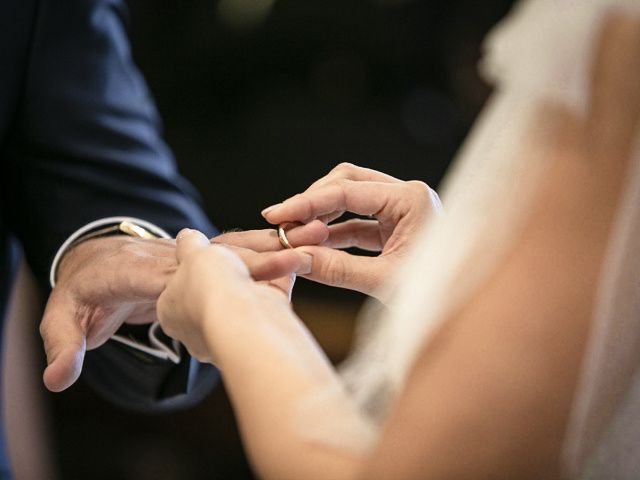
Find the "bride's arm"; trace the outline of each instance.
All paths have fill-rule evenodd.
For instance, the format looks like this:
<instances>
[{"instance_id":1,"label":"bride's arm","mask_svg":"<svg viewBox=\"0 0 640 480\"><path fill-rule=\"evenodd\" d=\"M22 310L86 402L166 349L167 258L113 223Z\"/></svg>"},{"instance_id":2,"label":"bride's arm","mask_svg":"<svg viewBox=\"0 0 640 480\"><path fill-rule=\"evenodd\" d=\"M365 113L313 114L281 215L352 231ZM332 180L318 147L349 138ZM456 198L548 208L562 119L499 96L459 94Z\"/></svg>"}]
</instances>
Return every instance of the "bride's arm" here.
<instances>
[{"instance_id":1,"label":"bride's arm","mask_svg":"<svg viewBox=\"0 0 640 480\"><path fill-rule=\"evenodd\" d=\"M159 319L166 333L183 341L193 355L201 361L210 361L218 366L235 411L245 447L253 467L261 478L279 480L318 479L347 480L354 478L361 465L361 460L355 456L306 440L295 425L304 423L306 419L294 419L305 400L320 391L336 386L338 381L335 372L323 353L291 308L282 282L272 285L254 282L243 263L226 248L209 245L205 237L194 231L181 233L177 241L177 250L180 267L158 302ZM325 414L331 415L330 422L339 421L335 416L350 415L339 406ZM291 256L283 261L295 264L295 251L280 252ZM313 422L323 419L308 419Z\"/></svg>"},{"instance_id":2,"label":"bride's arm","mask_svg":"<svg viewBox=\"0 0 640 480\"><path fill-rule=\"evenodd\" d=\"M353 479L360 469L361 459L351 454L308 440L304 434L305 422L323 421L318 419L296 417L301 414L306 400L324 389L331 390L338 382L335 372L309 333L282 298L274 297L269 290L258 294L258 303L248 307L247 318L253 318L239 341L244 345L212 345L222 362L222 375L236 414L246 450L256 471L261 478L278 480L295 479ZM339 415L349 422L349 412L334 408L331 412L326 411L327 421L340 423ZM214 341L216 337L213 333L207 337Z\"/></svg>"},{"instance_id":3,"label":"bride's arm","mask_svg":"<svg viewBox=\"0 0 640 480\"><path fill-rule=\"evenodd\" d=\"M304 401L319 390L329 388L337 382L335 372L318 346L304 326L294 314L283 295L274 294L272 286L258 286L254 297L245 299L242 306L243 311L229 321L252 319L234 332L239 343L215 340L224 338L215 331L208 331L209 346L216 352L226 388L232 401L246 449L253 465L262 478L283 480L290 479L351 479L359 468L360 459L306 440L296 426L295 417Z\"/></svg>"}]
</instances>

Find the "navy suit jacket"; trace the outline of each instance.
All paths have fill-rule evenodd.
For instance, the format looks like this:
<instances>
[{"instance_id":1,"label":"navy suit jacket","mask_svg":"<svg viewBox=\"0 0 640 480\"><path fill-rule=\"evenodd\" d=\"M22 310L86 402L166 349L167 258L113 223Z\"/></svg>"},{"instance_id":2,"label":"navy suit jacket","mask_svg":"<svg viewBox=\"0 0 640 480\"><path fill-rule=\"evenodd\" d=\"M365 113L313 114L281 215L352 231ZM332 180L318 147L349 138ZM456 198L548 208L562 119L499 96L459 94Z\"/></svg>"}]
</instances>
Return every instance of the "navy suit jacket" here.
<instances>
[{"instance_id":1,"label":"navy suit jacket","mask_svg":"<svg viewBox=\"0 0 640 480\"><path fill-rule=\"evenodd\" d=\"M139 217L152 222L174 234L183 227L197 228L211 235L215 232L197 202L196 192L178 173L170 152L161 139L159 118L144 81L132 61L126 30L126 10L123 0L1 0L0 10L0 318L3 318L17 259L17 245L21 244L28 263L45 290L51 261L57 249L72 232L94 219L116 215ZM191 369L192 389L188 394L173 395L192 363L188 357L178 366L140 355L113 341L86 355L84 375L96 388L116 403L138 410L155 411L192 403L202 397L214 382L215 374L212 368Z\"/></svg>"}]
</instances>

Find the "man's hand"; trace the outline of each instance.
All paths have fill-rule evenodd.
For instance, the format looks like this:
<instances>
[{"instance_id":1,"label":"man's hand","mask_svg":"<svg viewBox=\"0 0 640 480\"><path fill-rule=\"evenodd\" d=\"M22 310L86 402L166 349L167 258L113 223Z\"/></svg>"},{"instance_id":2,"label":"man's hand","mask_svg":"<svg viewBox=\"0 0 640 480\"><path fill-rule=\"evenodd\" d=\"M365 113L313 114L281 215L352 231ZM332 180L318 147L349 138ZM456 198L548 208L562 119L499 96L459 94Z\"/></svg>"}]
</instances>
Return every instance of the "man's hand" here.
<instances>
[{"instance_id":1,"label":"man's hand","mask_svg":"<svg viewBox=\"0 0 640 480\"><path fill-rule=\"evenodd\" d=\"M77 245L65 255L58 269L56 285L49 298L40 327L48 362L43 378L47 388L55 392L64 390L76 381L81 372L85 351L96 348L103 344L125 323L150 323L156 320L156 301L177 267L174 240L145 240L124 236L113 236L88 240ZM212 239L211 243L219 243L240 248L235 249L246 263L252 277L257 280L269 280L280 277L290 271L291 255L257 255L251 250L261 252L278 251L282 249L274 229L226 233ZM291 230L287 235L294 246L321 244L328 236L327 226L317 221Z\"/></svg>"},{"instance_id":2,"label":"man's hand","mask_svg":"<svg viewBox=\"0 0 640 480\"><path fill-rule=\"evenodd\" d=\"M76 381L80 374L86 349L96 348L106 342L125 321L132 323L149 323L155 320L155 303L177 265L175 259L175 243L171 240L145 240L124 236L113 236L89 240L79 244L66 254L58 269L56 285L49 298L40 327L48 364L43 377L46 387L53 392L66 389Z\"/></svg>"}]
</instances>

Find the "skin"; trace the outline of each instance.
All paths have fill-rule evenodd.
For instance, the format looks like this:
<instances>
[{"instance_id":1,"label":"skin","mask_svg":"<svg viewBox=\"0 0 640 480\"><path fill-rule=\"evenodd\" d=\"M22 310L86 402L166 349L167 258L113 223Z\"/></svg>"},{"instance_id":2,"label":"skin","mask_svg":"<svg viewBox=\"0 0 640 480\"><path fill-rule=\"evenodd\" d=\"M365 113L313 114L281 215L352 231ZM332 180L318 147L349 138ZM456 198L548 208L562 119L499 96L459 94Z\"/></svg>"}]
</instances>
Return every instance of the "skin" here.
<instances>
[{"instance_id":1,"label":"skin","mask_svg":"<svg viewBox=\"0 0 640 480\"><path fill-rule=\"evenodd\" d=\"M174 240L145 240L122 236L91 239L79 244L66 254L58 270L56 286L49 297L40 327L48 364L43 376L44 383L48 389L55 392L64 390L73 384L80 375L85 351L97 348L108 340L123 323L149 323L156 320L156 300L177 268ZM255 230L251 231L226 233L211 239L211 243L230 245L243 260L256 280L309 271L310 258L301 253L282 249L275 230ZM293 245L322 242L327 236L326 227L319 221L289 231L288 236Z\"/></svg>"},{"instance_id":2,"label":"skin","mask_svg":"<svg viewBox=\"0 0 640 480\"><path fill-rule=\"evenodd\" d=\"M343 163L334 168L329 174L315 182L304 192L266 209L262 213L265 219L272 224L294 221L305 223L318 220L327 224L336 220L346 211L373 218L367 219L354 219L328 225L329 236L321 245L305 247L300 249L313 257L312 271L304 277L328 285L355 290L374 296L378 289L399 259L405 255L415 234L431 215L438 214L442 208L437 193L421 181L402 181L380 172L347 163ZM340 249L354 247L380 253L375 257L353 255Z\"/></svg>"},{"instance_id":3,"label":"skin","mask_svg":"<svg viewBox=\"0 0 640 480\"><path fill-rule=\"evenodd\" d=\"M265 479L513 479L563 479L560 456L609 237L625 180L634 134L640 126L640 92L635 85L640 74L640 19L612 15L604 25L591 74L591 94L586 116L580 117L556 104L540 104L534 123L547 132L542 141L520 153L533 161L549 160L551 167L537 185L534 207L524 221L524 228L498 269L422 348L373 452L359 456L304 439L290 420L307 396L338 384L336 373L287 303L288 290L279 282L255 282L241 259L229 249L210 245L199 232L184 231L177 240L178 269L157 302L158 315L165 332L183 341L194 355L218 365L235 409L246 449L256 471ZM404 218L422 219L429 211L413 212L430 202L415 202L414 184L395 189L396 181L345 164L305 192L263 213L272 222L318 219L328 221L344 210L377 215L379 225L354 222L332 229L324 246L298 248L314 257L308 278L369 292L410 241L412 229L399 229ZM336 250L332 246L365 245L385 248L394 239L386 254L366 261ZM337 407L307 419L311 422L349 421L350 411ZM371 197L382 197L382 209L371 208Z\"/></svg>"}]
</instances>

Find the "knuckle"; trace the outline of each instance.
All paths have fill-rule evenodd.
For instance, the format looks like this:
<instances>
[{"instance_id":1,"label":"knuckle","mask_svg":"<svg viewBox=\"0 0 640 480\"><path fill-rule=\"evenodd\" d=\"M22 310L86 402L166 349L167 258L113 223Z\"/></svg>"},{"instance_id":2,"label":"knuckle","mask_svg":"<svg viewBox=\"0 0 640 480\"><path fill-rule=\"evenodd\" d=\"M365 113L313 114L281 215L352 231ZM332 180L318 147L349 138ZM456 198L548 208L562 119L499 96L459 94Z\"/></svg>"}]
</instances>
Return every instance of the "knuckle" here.
<instances>
[{"instance_id":1,"label":"knuckle","mask_svg":"<svg viewBox=\"0 0 640 480\"><path fill-rule=\"evenodd\" d=\"M333 171L337 172L346 171L350 171L354 166L354 165L348 162L341 162L333 168Z\"/></svg>"},{"instance_id":2,"label":"knuckle","mask_svg":"<svg viewBox=\"0 0 640 480\"><path fill-rule=\"evenodd\" d=\"M39 333L42 338L46 341L48 332L48 323L46 318L41 321L41 322L39 326Z\"/></svg>"},{"instance_id":3,"label":"knuckle","mask_svg":"<svg viewBox=\"0 0 640 480\"><path fill-rule=\"evenodd\" d=\"M418 180L411 180L406 182L406 185L413 191L417 194L424 195L429 195L430 188L425 182Z\"/></svg>"},{"instance_id":4,"label":"knuckle","mask_svg":"<svg viewBox=\"0 0 640 480\"><path fill-rule=\"evenodd\" d=\"M114 254L118 256L122 260L129 262L133 261L138 263L143 252L143 251L140 247L140 245L132 239L127 238L117 245L114 250Z\"/></svg>"},{"instance_id":5,"label":"knuckle","mask_svg":"<svg viewBox=\"0 0 640 480\"><path fill-rule=\"evenodd\" d=\"M297 220L304 221L309 219L314 218L314 211L315 207L313 199L313 196L309 196L304 193L299 193L292 196L287 202L293 205L297 206L298 214L294 216L302 218L293 218L289 220Z\"/></svg>"},{"instance_id":6,"label":"knuckle","mask_svg":"<svg viewBox=\"0 0 640 480\"><path fill-rule=\"evenodd\" d=\"M336 192L335 190L334 196L339 199L339 204L344 208L346 207L348 194L350 187L354 182L348 179L340 179L337 183L336 188Z\"/></svg>"},{"instance_id":7,"label":"knuckle","mask_svg":"<svg viewBox=\"0 0 640 480\"><path fill-rule=\"evenodd\" d=\"M305 197L306 196L302 193L297 193L295 194L289 198L289 201L299 201L304 199Z\"/></svg>"},{"instance_id":8,"label":"knuckle","mask_svg":"<svg viewBox=\"0 0 640 480\"><path fill-rule=\"evenodd\" d=\"M159 272L159 278L163 281L163 285L167 285L166 284L167 279L171 277L176 272L178 267L177 262L173 261L170 263L165 263L160 266Z\"/></svg>"},{"instance_id":9,"label":"knuckle","mask_svg":"<svg viewBox=\"0 0 640 480\"><path fill-rule=\"evenodd\" d=\"M414 198L420 201L425 202L430 201L432 193L432 189L424 182L419 180L412 180L405 183L408 190Z\"/></svg>"},{"instance_id":10,"label":"knuckle","mask_svg":"<svg viewBox=\"0 0 640 480\"><path fill-rule=\"evenodd\" d=\"M252 268L257 271L259 271L267 265L275 274L286 271L287 267L289 264L289 257L284 255L270 255L266 261L266 263L264 258L256 258L249 266L251 271ZM284 251L287 255L290 252Z\"/></svg>"},{"instance_id":11,"label":"knuckle","mask_svg":"<svg viewBox=\"0 0 640 480\"><path fill-rule=\"evenodd\" d=\"M322 267L321 276L327 280L331 285L338 286L344 286L349 282L352 276L352 273L348 263L342 255L336 255L329 258L329 259Z\"/></svg>"},{"instance_id":12,"label":"knuckle","mask_svg":"<svg viewBox=\"0 0 640 480\"><path fill-rule=\"evenodd\" d=\"M159 320L159 322L164 333L168 336L172 338L177 338L178 331L174 328L173 322L169 321L166 319L163 320Z\"/></svg>"},{"instance_id":13,"label":"knuckle","mask_svg":"<svg viewBox=\"0 0 640 480\"><path fill-rule=\"evenodd\" d=\"M342 162L332 169L331 173L339 176L346 177L353 173L357 168L354 164L347 162Z\"/></svg>"}]
</instances>

